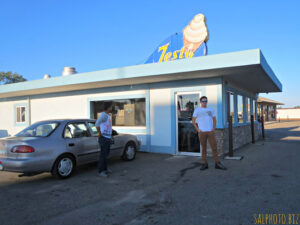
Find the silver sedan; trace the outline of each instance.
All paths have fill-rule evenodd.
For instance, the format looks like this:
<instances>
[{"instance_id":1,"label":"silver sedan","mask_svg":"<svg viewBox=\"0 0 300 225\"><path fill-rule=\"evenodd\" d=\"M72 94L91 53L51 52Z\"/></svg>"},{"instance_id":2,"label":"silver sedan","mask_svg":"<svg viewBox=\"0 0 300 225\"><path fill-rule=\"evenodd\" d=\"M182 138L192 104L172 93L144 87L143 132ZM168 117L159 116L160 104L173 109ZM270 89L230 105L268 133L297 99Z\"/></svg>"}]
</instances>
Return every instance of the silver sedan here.
<instances>
[{"instance_id":1,"label":"silver sedan","mask_svg":"<svg viewBox=\"0 0 300 225\"><path fill-rule=\"evenodd\" d=\"M81 119L77 120L55 120L38 122L28 127L12 137L0 138L0 171L20 172L26 175L44 172L51 172L52 175L58 178L67 178L71 176L76 166L98 161L99 157L100 149L98 142L98 137L97 130L95 126L95 120ZM110 157L117 156L121 156L123 160L129 161L134 159L137 151L140 147L141 143L135 135L125 134L120 134L113 130L111 145Z\"/></svg>"}]
</instances>

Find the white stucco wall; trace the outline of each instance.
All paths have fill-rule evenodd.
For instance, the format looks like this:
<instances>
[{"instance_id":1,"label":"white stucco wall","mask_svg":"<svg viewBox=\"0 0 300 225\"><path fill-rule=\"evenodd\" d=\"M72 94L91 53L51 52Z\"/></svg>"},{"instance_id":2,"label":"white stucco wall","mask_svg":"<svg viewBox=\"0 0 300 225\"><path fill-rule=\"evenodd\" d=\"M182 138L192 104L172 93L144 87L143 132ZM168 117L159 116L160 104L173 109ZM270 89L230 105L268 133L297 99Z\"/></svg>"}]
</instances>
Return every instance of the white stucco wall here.
<instances>
[{"instance_id":1,"label":"white stucco wall","mask_svg":"<svg viewBox=\"0 0 300 225\"><path fill-rule=\"evenodd\" d=\"M55 119L74 118L86 118L87 116L86 96L68 96L64 97L48 97L36 99L31 99L31 113L32 123L43 120Z\"/></svg>"},{"instance_id":2,"label":"white stucco wall","mask_svg":"<svg viewBox=\"0 0 300 225\"><path fill-rule=\"evenodd\" d=\"M137 95L149 96L149 115L150 122L149 127L115 127L116 131L136 134L142 142L145 147L145 151L170 153L171 154L176 153L175 149L176 135L175 129L176 125L176 112L172 112L175 102L175 92L200 92L208 97L209 103L209 107L213 108L218 116L218 89L220 85L214 84L209 85L203 84L197 84L197 86L166 88L150 88L150 90L118 91L96 92L86 91L67 93L53 94L37 96L32 96L30 100L31 112L31 124L43 120L55 119L74 118L90 118L89 102L94 101L113 98L125 98ZM28 105L28 100L12 101L0 102L0 129L7 130L10 135L13 135L27 126L15 126L14 119L14 104L27 103Z\"/></svg>"},{"instance_id":3,"label":"white stucco wall","mask_svg":"<svg viewBox=\"0 0 300 225\"><path fill-rule=\"evenodd\" d=\"M290 108L292 109L277 109L277 120L282 119L286 120L289 119L300 119L300 109L298 108L294 108L296 109Z\"/></svg>"},{"instance_id":4,"label":"white stucco wall","mask_svg":"<svg viewBox=\"0 0 300 225\"><path fill-rule=\"evenodd\" d=\"M207 87L206 85L205 92L206 92L205 94L208 99L208 107L212 108L212 110L213 108L215 112L218 116L218 86L220 85L208 85Z\"/></svg>"},{"instance_id":5,"label":"white stucco wall","mask_svg":"<svg viewBox=\"0 0 300 225\"><path fill-rule=\"evenodd\" d=\"M100 93L91 93L93 94L79 92L81 93L76 95L76 92L69 96L61 94L59 95L51 95L35 96L31 97L30 103L31 107L31 124L42 120L72 118L89 118L90 116L88 110L89 105L88 100L92 98L102 98L114 96L118 96L126 98L129 95L141 94L145 94L147 92L144 90L137 91L124 91L120 92ZM21 104L25 103L28 104L28 100L16 100L14 101L6 101L0 102L0 131L0 138L7 131L9 135L13 135L24 129L27 125L20 126L16 126L14 121L15 119L15 111L14 113L15 104Z\"/></svg>"},{"instance_id":6,"label":"white stucco wall","mask_svg":"<svg viewBox=\"0 0 300 225\"><path fill-rule=\"evenodd\" d=\"M150 116L151 132L150 130L151 138L151 145L160 146L171 146L171 134L172 136L171 129L171 98L170 89L154 89L150 90Z\"/></svg>"},{"instance_id":7,"label":"white stucco wall","mask_svg":"<svg viewBox=\"0 0 300 225\"><path fill-rule=\"evenodd\" d=\"M17 101L12 101L0 102L0 137L7 136L7 134L9 135L13 135L17 133L21 130L25 128L27 126L18 125L17 127L15 124L15 120L14 116L15 112L14 107L15 109L15 104L25 104L29 101L24 100L21 100Z\"/></svg>"},{"instance_id":8,"label":"white stucco wall","mask_svg":"<svg viewBox=\"0 0 300 225\"><path fill-rule=\"evenodd\" d=\"M93 98L102 98L114 96L118 96L126 98L126 96L136 94L144 94L146 91L128 91L124 92L99 93L87 94L75 94L71 96L58 96L37 98L33 98L31 101L32 119L32 123L43 120L52 119L61 119L68 118L72 119L83 118L89 118L90 116L88 110L89 105L88 104L88 99Z\"/></svg>"}]
</instances>

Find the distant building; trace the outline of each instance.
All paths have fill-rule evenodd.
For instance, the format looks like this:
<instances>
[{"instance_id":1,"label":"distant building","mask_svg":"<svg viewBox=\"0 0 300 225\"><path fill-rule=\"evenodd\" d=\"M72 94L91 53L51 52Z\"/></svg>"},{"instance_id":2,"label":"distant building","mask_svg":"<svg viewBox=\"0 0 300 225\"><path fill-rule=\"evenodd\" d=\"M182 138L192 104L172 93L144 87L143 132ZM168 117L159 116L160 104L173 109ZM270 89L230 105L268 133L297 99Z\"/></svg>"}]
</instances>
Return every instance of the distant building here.
<instances>
[{"instance_id":1,"label":"distant building","mask_svg":"<svg viewBox=\"0 0 300 225\"><path fill-rule=\"evenodd\" d=\"M260 118L263 114L264 120L265 121L276 121L277 117L277 112L276 114L277 106L279 105L283 105L285 104L266 98L262 97L258 97L257 103L258 105L258 116L260 116Z\"/></svg>"},{"instance_id":2,"label":"distant building","mask_svg":"<svg viewBox=\"0 0 300 225\"><path fill-rule=\"evenodd\" d=\"M283 108L281 109L277 109L277 120L300 120L300 108Z\"/></svg>"}]
</instances>

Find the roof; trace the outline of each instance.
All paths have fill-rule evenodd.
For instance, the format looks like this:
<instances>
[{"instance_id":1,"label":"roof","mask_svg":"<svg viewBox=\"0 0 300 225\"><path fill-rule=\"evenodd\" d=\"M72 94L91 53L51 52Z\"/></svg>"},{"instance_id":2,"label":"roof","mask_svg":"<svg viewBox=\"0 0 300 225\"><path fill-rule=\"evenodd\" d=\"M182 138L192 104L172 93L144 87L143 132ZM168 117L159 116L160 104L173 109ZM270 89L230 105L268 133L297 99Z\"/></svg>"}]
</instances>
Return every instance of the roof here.
<instances>
[{"instance_id":1,"label":"roof","mask_svg":"<svg viewBox=\"0 0 300 225\"><path fill-rule=\"evenodd\" d=\"M76 121L96 121L95 119L85 118L80 118L82 119L78 118L80 119L51 119L53 120L49 119L45 120L37 121L37 123L54 122L62 122L69 121L71 122Z\"/></svg>"},{"instance_id":2,"label":"roof","mask_svg":"<svg viewBox=\"0 0 300 225\"><path fill-rule=\"evenodd\" d=\"M90 89L106 87L141 84L168 81L202 78L223 77L225 81L231 82L239 87L249 90L256 93L267 92L278 92L282 91L282 85L270 67L259 49L205 56L159 63L144 64L119 68L91 72L74 74L74 75L54 77L47 79L36 80L17 83L4 85L0 86L0 98L35 95L41 94Z\"/></svg>"},{"instance_id":3,"label":"roof","mask_svg":"<svg viewBox=\"0 0 300 225\"><path fill-rule=\"evenodd\" d=\"M277 101L275 101L267 98L261 97L259 95L257 102L260 103L265 103L279 105L283 105L285 104Z\"/></svg>"}]
</instances>

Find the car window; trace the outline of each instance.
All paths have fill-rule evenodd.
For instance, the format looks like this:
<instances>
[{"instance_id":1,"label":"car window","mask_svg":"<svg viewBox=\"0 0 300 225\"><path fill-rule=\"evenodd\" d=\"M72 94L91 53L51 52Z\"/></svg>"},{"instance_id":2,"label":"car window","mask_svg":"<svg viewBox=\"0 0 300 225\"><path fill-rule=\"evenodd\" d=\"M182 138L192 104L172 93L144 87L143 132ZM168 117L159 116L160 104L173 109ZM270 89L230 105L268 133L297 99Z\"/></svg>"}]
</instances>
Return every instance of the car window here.
<instances>
[{"instance_id":1,"label":"car window","mask_svg":"<svg viewBox=\"0 0 300 225\"><path fill-rule=\"evenodd\" d=\"M95 122L88 122L88 125L92 131L92 135L94 136L98 136L98 132L96 126L95 127Z\"/></svg>"},{"instance_id":2,"label":"car window","mask_svg":"<svg viewBox=\"0 0 300 225\"><path fill-rule=\"evenodd\" d=\"M16 136L21 137L45 137L49 135L57 128L58 124L59 123L36 123L18 133Z\"/></svg>"},{"instance_id":3,"label":"car window","mask_svg":"<svg viewBox=\"0 0 300 225\"><path fill-rule=\"evenodd\" d=\"M74 138L89 137L90 135L90 134L86 125L82 122L78 123L70 123L65 127L64 134L64 138Z\"/></svg>"}]
</instances>

